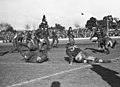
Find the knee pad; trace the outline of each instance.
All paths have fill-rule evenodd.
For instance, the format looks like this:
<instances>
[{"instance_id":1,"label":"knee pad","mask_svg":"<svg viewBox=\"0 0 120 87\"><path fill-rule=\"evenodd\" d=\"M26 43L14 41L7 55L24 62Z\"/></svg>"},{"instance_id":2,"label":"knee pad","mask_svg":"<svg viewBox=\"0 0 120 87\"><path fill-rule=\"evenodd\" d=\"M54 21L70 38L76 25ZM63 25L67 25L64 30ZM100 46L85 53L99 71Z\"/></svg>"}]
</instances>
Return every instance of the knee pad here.
<instances>
[{"instance_id":1,"label":"knee pad","mask_svg":"<svg viewBox=\"0 0 120 87\"><path fill-rule=\"evenodd\" d=\"M104 61L101 59L96 58L94 62L97 63L102 63Z\"/></svg>"},{"instance_id":2,"label":"knee pad","mask_svg":"<svg viewBox=\"0 0 120 87\"><path fill-rule=\"evenodd\" d=\"M37 59L37 62L41 62L42 57L41 59L41 57L37 57L36 61Z\"/></svg>"}]
</instances>

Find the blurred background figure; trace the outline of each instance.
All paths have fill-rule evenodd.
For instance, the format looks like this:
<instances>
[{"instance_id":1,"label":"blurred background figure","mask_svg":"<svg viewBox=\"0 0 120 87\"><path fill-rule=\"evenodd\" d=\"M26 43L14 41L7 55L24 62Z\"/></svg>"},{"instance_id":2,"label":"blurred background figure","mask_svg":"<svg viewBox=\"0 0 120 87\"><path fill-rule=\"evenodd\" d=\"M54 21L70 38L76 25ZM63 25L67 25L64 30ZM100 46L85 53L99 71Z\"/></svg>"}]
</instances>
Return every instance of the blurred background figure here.
<instances>
[{"instance_id":1,"label":"blurred background figure","mask_svg":"<svg viewBox=\"0 0 120 87\"><path fill-rule=\"evenodd\" d=\"M51 47L55 47L58 48L58 44L59 42L56 30L54 29L52 32L52 40L53 38L52 42ZM56 45L55 43L56 40ZM55 44L55 45L54 46L54 44Z\"/></svg>"},{"instance_id":2,"label":"blurred background figure","mask_svg":"<svg viewBox=\"0 0 120 87\"><path fill-rule=\"evenodd\" d=\"M76 44L75 43L73 32L72 27L69 27L69 29L67 35L69 39L70 44L72 45Z\"/></svg>"}]
</instances>

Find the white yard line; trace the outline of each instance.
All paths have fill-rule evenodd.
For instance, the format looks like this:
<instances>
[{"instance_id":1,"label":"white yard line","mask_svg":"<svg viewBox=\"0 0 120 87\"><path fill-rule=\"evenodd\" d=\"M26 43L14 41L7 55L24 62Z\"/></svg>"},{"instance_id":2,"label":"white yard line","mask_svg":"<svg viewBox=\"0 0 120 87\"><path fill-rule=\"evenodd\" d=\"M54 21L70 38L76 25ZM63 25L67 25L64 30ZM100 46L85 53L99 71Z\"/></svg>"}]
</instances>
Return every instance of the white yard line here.
<instances>
[{"instance_id":1,"label":"white yard line","mask_svg":"<svg viewBox=\"0 0 120 87\"><path fill-rule=\"evenodd\" d=\"M85 68L92 67L91 65L84 65L84 66L76 68L63 71L56 73L45 76L34 79L32 79L28 81L26 81L19 83L8 86L6 87L14 87L26 84L37 81L47 78L58 75L70 72L78 70ZM120 59L120 57L116 57L118 58L110 59L113 61L119 59ZM21 64L26 64L24 63L18 63ZM100 64L102 63L97 63ZM17 62L16 64L18 64ZM48 65L50 65L49 63ZM15 64L15 63L14 62L14 64ZM33 64L34 64L34 63L33 62ZM42 64L41 63L41 65L42 65ZM44 64L43 63L43 65L44 65ZM57 64L56 63L56 65L57 65ZM72 66L73 66L73 65L72 64Z\"/></svg>"},{"instance_id":2,"label":"white yard line","mask_svg":"<svg viewBox=\"0 0 120 87\"><path fill-rule=\"evenodd\" d=\"M39 65L39 64L35 63L21 63L9 62L1 62L0 64L4 64L9 65L7 64L12 64L25 65ZM41 65L42 65L41 63L40 66Z\"/></svg>"},{"instance_id":3,"label":"white yard line","mask_svg":"<svg viewBox=\"0 0 120 87\"><path fill-rule=\"evenodd\" d=\"M76 68L63 71L56 73L45 76L34 79L28 80L30 81L25 81L20 83L14 84L10 86L6 86L9 87L14 87L26 84L37 81L47 78L58 75L70 72L78 70L89 67L91 67L91 65L87 65L80 67Z\"/></svg>"},{"instance_id":4,"label":"white yard line","mask_svg":"<svg viewBox=\"0 0 120 87\"><path fill-rule=\"evenodd\" d=\"M0 64L7 65L13 65L11 64L20 65L37 65L42 66L40 65L46 66L44 65L49 66L62 66L60 65L65 66L69 66L69 64L65 63L67 64L51 64L53 63L49 64L39 63L20 63L8 62L1 62ZM74 64L76 65L73 64L72 66L79 66L79 64Z\"/></svg>"}]
</instances>

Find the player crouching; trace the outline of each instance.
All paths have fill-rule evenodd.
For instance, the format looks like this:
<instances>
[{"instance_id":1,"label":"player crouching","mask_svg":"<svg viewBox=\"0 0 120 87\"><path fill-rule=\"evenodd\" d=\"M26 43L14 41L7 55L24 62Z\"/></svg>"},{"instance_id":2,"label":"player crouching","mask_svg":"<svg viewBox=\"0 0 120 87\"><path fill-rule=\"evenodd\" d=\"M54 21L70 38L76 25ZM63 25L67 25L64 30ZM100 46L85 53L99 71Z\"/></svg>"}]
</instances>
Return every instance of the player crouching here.
<instances>
[{"instance_id":1,"label":"player crouching","mask_svg":"<svg viewBox=\"0 0 120 87\"><path fill-rule=\"evenodd\" d=\"M87 53L81 49L77 46L76 45L72 45L69 43L67 43L66 49L66 53L69 57L69 63L71 66L74 60L74 62L83 63L108 63L112 61L108 60L104 60L99 58L97 58L93 56L88 55L88 53Z\"/></svg>"}]
</instances>

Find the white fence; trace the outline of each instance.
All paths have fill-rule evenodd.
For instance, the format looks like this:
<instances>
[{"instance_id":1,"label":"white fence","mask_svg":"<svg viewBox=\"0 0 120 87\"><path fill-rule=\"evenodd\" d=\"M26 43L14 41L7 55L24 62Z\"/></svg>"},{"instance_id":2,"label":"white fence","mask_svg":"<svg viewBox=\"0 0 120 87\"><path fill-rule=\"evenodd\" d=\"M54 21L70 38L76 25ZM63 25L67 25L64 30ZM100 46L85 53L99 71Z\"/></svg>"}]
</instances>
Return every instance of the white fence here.
<instances>
[{"instance_id":1,"label":"white fence","mask_svg":"<svg viewBox=\"0 0 120 87\"><path fill-rule=\"evenodd\" d=\"M89 37L85 38L73 38L76 40L89 40L91 38ZM59 38L59 41L64 41L68 40L68 38ZM110 38L117 38L115 39L120 38L120 36L115 36ZM0 39L0 43L3 43L2 39L1 41ZM95 36L93 39L97 39ZM52 39L48 39L51 41L52 41ZM43 39L42 38L42 40L43 40Z\"/></svg>"}]
</instances>

